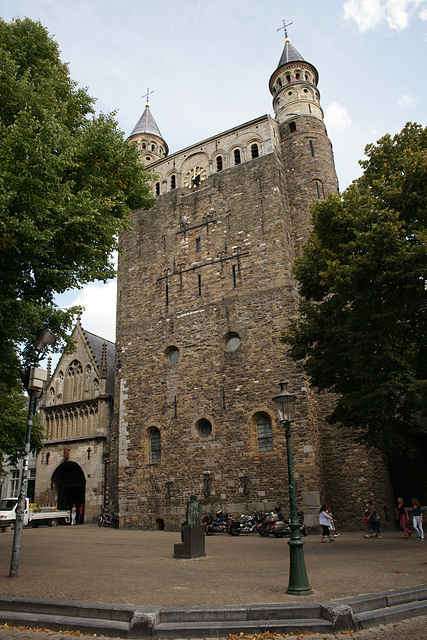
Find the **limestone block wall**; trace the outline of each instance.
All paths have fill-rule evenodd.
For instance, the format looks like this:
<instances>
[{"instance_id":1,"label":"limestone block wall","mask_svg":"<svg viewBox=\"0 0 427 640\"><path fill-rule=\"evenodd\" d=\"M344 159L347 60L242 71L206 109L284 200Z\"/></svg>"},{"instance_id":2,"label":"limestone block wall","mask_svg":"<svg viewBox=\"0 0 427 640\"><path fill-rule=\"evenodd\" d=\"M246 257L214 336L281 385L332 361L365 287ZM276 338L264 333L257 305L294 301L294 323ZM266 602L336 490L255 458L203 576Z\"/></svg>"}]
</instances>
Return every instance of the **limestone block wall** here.
<instances>
[{"instance_id":1,"label":"limestone block wall","mask_svg":"<svg viewBox=\"0 0 427 640\"><path fill-rule=\"evenodd\" d=\"M300 255L303 246L307 240L310 232L310 211L309 204L326 199L329 192L338 195L338 183L335 168L331 141L329 140L324 123L314 116L301 115L280 125L280 134L283 157L287 159L284 163L284 177L292 215L292 232L296 255Z\"/></svg>"},{"instance_id":2,"label":"limestone block wall","mask_svg":"<svg viewBox=\"0 0 427 640\"><path fill-rule=\"evenodd\" d=\"M294 427L294 454L299 493L322 490L316 426L301 368L290 361L279 338L288 318L296 312L297 294L290 270L294 255L290 235L290 213L283 184L280 159L273 153L210 177L200 190L193 192L182 190L162 195L153 210L135 216L133 233L122 236L118 288L116 416L112 442L118 481L117 499L123 524L151 528L160 517L169 528L181 524L189 496L194 492L203 500L205 512L220 509L236 512L288 503L285 439L277 422L273 399L283 375L299 398L297 422ZM257 421L261 415L270 420L274 450L259 452ZM161 430L161 463L150 463L150 439L153 428ZM198 424L207 419L213 431L206 437L200 434ZM228 346L230 336L240 339L239 348L232 352ZM178 353L178 362L171 363L168 356L174 348Z\"/></svg>"}]
</instances>

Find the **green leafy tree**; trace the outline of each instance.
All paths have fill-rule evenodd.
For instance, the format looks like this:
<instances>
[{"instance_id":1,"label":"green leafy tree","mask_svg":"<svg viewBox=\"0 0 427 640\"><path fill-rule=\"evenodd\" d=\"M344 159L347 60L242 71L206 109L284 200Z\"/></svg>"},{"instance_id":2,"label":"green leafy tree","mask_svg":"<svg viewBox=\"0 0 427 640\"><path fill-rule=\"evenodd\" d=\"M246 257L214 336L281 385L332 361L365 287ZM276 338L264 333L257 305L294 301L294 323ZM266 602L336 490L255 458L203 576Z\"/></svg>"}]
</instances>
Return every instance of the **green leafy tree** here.
<instances>
[{"instance_id":1,"label":"green leafy tree","mask_svg":"<svg viewBox=\"0 0 427 640\"><path fill-rule=\"evenodd\" d=\"M125 143L123 134L118 128L113 114L95 116L93 99L70 79L67 65L60 60L58 47L41 24L27 19L7 23L0 20L0 368L0 395L13 397L20 387L18 372L19 364L32 362L36 331L46 326L61 339L57 348L62 347L72 322L73 310L65 312L57 308L53 301L55 295L95 280L105 280L115 275L110 253L117 248L118 233L126 227L128 215L132 210L151 207L153 203L148 175L139 161L136 147ZM5 428L0 415L0 431Z\"/></svg>"},{"instance_id":2,"label":"green leafy tree","mask_svg":"<svg viewBox=\"0 0 427 640\"><path fill-rule=\"evenodd\" d=\"M427 164L427 129L409 122L402 131L393 137L387 135L365 149L367 159L361 162L364 172L341 196L332 196L312 208L313 229L302 256L295 264L295 273L300 285L301 300L298 318L291 323L282 340L289 343L293 360L303 360L306 371L317 389L335 392L338 399L329 421L357 429L360 442L386 450L408 448L412 434L423 430L423 412L426 406L427 350L426 278Z\"/></svg>"}]
</instances>

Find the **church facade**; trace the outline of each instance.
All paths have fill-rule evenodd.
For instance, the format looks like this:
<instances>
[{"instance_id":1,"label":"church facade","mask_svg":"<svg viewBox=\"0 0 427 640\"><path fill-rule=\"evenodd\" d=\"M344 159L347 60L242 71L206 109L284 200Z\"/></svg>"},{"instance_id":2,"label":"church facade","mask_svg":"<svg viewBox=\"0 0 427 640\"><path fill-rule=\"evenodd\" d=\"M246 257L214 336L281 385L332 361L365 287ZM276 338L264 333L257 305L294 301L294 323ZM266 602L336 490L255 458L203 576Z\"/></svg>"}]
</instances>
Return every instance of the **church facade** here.
<instances>
[{"instance_id":1,"label":"church facade","mask_svg":"<svg viewBox=\"0 0 427 640\"><path fill-rule=\"evenodd\" d=\"M34 502L39 505L55 505L60 509L71 509L73 503L84 508L84 522L92 522L98 518L103 508L109 501L109 441L114 389L114 366L115 344L83 329L79 315L72 334L75 347L72 353L63 353L53 373L49 379L40 409L41 420L45 433L43 447L37 456L35 479Z\"/></svg>"},{"instance_id":2,"label":"church facade","mask_svg":"<svg viewBox=\"0 0 427 640\"><path fill-rule=\"evenodd\" d=\"M288 390L297 396L296 418L292 428L294 466L299 505L305 511L308 525L315 525L320 504L327 501L340 521L349 525L360 520L366 498L391 507L392 497L387 466L381 456L355 445L353 434L324 422L331 399L312 390L301 365L292 361L279 337L297 311L298 289L291 269L310 233L310 204L339 192L332 148L323 120L317 71L286 39L282 55L269 83L275 116L263 115L170 155L148 105L128 140L139 148L142 160L153 172L156 203L152 210L135 212L131 218L132 230L121 235L118 274L117 328L114 414L111 435L111 505L120 512L121 526L147 528L178 528L185 518L186 503L195 494L206 512L221 510L238 514L252 509L265 510L280 504L286 512L288 503L285 435L281 429L272 399L282 378L288 382Z\"/></svg>"}]
</instances>

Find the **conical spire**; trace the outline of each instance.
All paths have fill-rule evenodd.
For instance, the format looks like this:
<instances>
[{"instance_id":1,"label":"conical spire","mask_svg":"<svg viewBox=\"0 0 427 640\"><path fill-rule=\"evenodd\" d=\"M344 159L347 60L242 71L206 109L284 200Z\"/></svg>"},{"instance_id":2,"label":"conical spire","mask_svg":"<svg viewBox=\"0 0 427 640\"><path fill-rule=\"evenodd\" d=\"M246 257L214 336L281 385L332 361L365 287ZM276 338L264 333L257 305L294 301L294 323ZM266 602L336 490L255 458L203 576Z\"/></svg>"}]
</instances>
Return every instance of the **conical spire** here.
<instances>
[{"instance_id":1,"label":"conical spire","mask_svg":"<svg viewBox=\"0 0 427 640\"><path fill-rule=\"evenodd\" d=\"M291 43L290 39L286 37L283 51L277 67L278 68L290 62L305 61L303 57L299 53Z\"/></svg>"},{"instance_id":2,"label":"conical spire","mask_svg":"<svg viewBox=\"0 0 427 640\"><path fill-rule=\"evenodd\" d=\"M167 156L169 151L168 146L159 129L151 112L148 100L148 89L147 91L147 99L144 112L138 121L128 139L128 141L135 143L140 153L141 161L146 165L150 164Z\"/></svg>"},{"instance_id":3,"label":"conical spire","mask_svg":"<svg viewBox=\"0 0 427 640\"><path fill-rule=\"evenodd\" d=\"M148 134L155 135L163 140L163 137L159 129L151 112L148 102L147 101L144 111L131 133L130 137L140 134Z\"/></svg>"}]
</instances>

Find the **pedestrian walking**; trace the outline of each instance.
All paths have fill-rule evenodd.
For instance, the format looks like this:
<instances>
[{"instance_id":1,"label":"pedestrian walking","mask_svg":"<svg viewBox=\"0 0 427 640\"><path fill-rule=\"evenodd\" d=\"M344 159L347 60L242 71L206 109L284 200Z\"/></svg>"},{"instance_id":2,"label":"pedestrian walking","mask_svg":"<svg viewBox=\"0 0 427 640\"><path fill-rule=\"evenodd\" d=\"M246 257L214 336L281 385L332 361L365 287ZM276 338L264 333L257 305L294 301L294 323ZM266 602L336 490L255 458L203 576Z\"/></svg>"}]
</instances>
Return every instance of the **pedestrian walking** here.
<instances>
[{"instance_id":1,"label":"pedestrian walking","mask_svg":"<svg viewBox=\"0 0 427 640\"><path fill-rule=\"evenodd\" d=\"M417 541L424 541L423 522L423 515L421 506L419 502L416 498L412 498L412 506L413 524L414 530L416 530L418 534Z\"/></svg>"},{"instance_id":2,"label":"pedestrian walking","mask_svg":"<svg viewBox=\"0 0 427 640\"><path fill-rule=\"evenodd\" d=\"M365 512L362 521L363 522L367 525L367 534L364 536L367 537L371 537L372 526L370 521L369 514L369 510L366 505L366 507Z\"/></svg>"},{"instance_id":3,"label":"pedestrian walking","mask_svg":"<svg viewBox=\"0 0 427 640\"><path fill-rule=\"evenodd\" d=\"M71 510L71 525L76 525L76 522L77 508L75 503L73 503Z\"/></svg>"},{"instance_id":4,"label":"pedestrian walking","mask_svg":"<svg viewBox=\"0 0 427 640\"><path fill-rule=\"evenodd\" d=\"M331 536L329 527L332 522L333 524L333 518L328 514L327 510L326 505L322 505L319 512L319 524L322 528L322 532L321 543L326 542L323 538L328 538L330 543L334 540Z\"/></svg>"},{"instance_id":5,"label":"pedestrian walking","mask_svg":"<svg viewBox=\"0 0 427 640\"><path fill-rule=\"evenodd\" d=\"M337 522L335 518L333 518L333 514L332 514L330 509L325 510L327 511L328 515L332 518L331 522L329 526L330 533L332 536L333 537L338 537L340 534L337 533L335 523Z\"/></svg>"},{"instance_id":6,"label":"pedestrian walking","mask_svg":"<svg viewBox=\"0 0 427 640\"><path fill-rule=\"evenodd\" d=\"M399 521L399 525L401 529L404 534L405 539L409 538L412 533L407 527L406 525L409 518L407 510L405 506L404 507L404 502L402 498L398 498L397 510L398 514Z\"/></svg>"},{"instance_id":7,"label":"pedestrian walking","mask_svg":"<svg viewBox=\"0 0 427 640\"><path fill-rule=\"evenodd\" d=\"M366 506L366 510L365 514L368 522L368 532L365 536L366 538L375 537L382 538L380 527L380 523L376 515L376 511L373 505L372 500L368 500Z\"/></svg>"},{"instance_id":8,"label":"pedestrian walking","mask_svg":"<svg viewBox=\"0 0 427 640\"><path fill-rule=\"evenodd\" d=\"M78 511L78 524L81 525L83 524L84 520L84 509L83 504L80 504Z\"/></svg>"}]
</instances>

